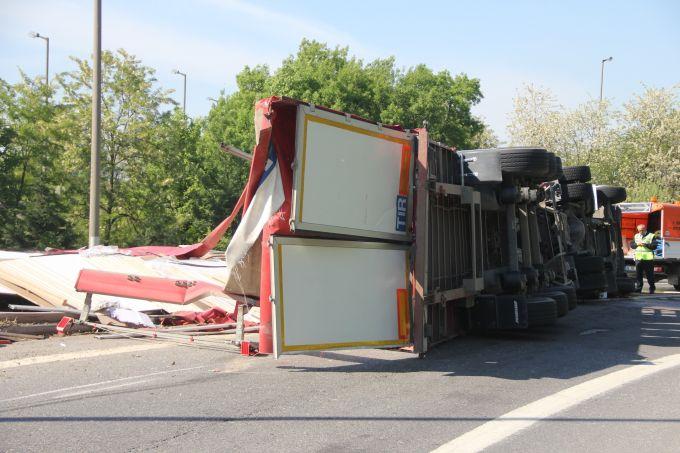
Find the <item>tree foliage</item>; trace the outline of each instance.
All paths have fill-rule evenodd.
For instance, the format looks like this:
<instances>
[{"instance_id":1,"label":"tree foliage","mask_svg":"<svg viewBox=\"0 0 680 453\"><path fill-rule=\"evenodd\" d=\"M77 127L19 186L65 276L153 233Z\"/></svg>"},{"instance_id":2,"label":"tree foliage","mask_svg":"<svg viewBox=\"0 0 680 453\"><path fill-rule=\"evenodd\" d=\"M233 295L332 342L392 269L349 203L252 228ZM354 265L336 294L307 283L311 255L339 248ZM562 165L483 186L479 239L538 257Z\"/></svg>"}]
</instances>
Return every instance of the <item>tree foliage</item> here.
<instances>
[{"instance_id":1,"label":"tree foliage","mask_svg":"<svg viewBox=\"0 0 680 453\"><path fill-rule=\"evenodd\" d=\"M528 86L516 98L508 129L512 145L541 146L560 155L567 165L590 165L597 183L626 186L630 200L646 200L655 195L661 200L673 201L680 198L680 100L678 96L679 85L668 89L646 88L616 111L608 101L590 101L573 108L567 108L559 104L551 91Z\"/></svg>"},{"instance_id":2,"label":"tree foliage","mask_svg":"<svg viewBox=\"0 0 680 453\"><path fill-rule=\"evenodd\" d=\"M103 243L130 243L144 236L139 201L152 194L139 193L140 183L145 180L148 164L161 157L153 142L158 127L161 107L171 103L168 92L154 87L153 70L142 65L140 61L121 50L115 53L103 52L102 63L101 178L101 237ZM81 170L89 167L90 160L91 108L91 91L92 69L88 61L74 58L77 70L59 75L58 80L63 92L62 102L67 106L59 120L69 136L65 143L65 165L69 174L69 188L74 201L70 214L71 222L87 216L87 195L89 188L89 173ZM79 222L80 233L84 235L83 224Z\"/></svg>"},{"instance_id":3,"label":"tree foliage","mask_svg":"<svg viewBox=\"0 0 680 453\"><path fill-rule=\"evenodd\" d=\"M348 48L331 48L319 42L303 40L296 54L285 59L279 69L273 72L266 66L245 67L236 77L237 89L228 95L223 93L205 118L188 119L169 97L170 91L159 88L153 70L123 50L102 53L101 242L120 245L192 243L199 240L231 211L248 176L248 163L220 151L220 142L248 150L254 145L253 106L258 99L272 95L287 96L409 128L421 126L426 120L433 138L462 148L495 141L493 134L470 111L482 98L479 81L462 74L453 76L447 71L434 72L423 64L407 69L397 68L393 57L366 62L350 55ZM57 75L49 88L41 79L31 80L25 77L15 85L0 81L0 248L80 247L87 244L91 121L91 89L92 69L88 60L73 58L74 70Z\"/></svg>"},{"instance_id":4,"label":"tree foliage","mask_svg":"<svg viewBox=\"0 0 680 453\"><path fill-rule=\"evenodd\" d=\"M63 134L55 119L64 108L50 103L45 99L53 94L52 88L46 87L40 78L32 80L22 74L21 82L11 86L0 79L0 245L4 247L21 248L41 248L53 245L72 247L76 241L74 227L65 217L68 201L63 195L65 175L60 165L63 149Z\"/></svg>"},{"instance_id":5,"label":"tree foliage","mask_svg":"<svg viewBox=\"0 0 680 453\"><path fill-rule=\"evenodd\" d=\"M253 146L253 102L260 98L273 95L290 97L352 113L387 124L398 124L408 128L421 127L426 120L432 138L460 148L468 148L477 143L476 139L485 129L484 124L471 113L471 108L483 99L479 80L460 74L454 77L447 70L435 72L423 64L405 70L397 67L394 58L378 59L368 63L349 55L349 48L330 48L326 45L315 41L303 40L296 54L285 59L279 69L272 73L267 66L247 67L237 76L237 89L235 93L223 97L210 113L208 120L216 135L234 137L232 144L248 149Z\"/></svg>"}]
</instances>

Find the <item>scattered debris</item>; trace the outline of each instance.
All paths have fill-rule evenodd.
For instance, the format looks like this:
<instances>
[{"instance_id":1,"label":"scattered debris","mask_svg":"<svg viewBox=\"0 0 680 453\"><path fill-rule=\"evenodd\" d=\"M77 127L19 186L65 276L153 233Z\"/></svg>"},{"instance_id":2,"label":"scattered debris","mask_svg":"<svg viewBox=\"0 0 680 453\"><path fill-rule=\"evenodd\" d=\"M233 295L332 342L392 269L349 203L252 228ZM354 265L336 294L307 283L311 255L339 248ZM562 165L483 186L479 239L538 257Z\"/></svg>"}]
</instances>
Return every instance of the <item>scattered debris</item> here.
<instances>
[{"instance_id":1,"label":"scattered debris","mask_svg":"<svg viewBox=\"0 0 680 453\"><path fill-rule=\"evenodd\" d=\"M6 322L9 322L14 324L33 323L48 323L57 322L64 316L64 312L52 311L47 312L0 312L0 325Z\"/></svg>"},{"instance_id":2,"label":"scattered debris","mask_svg":"<svg viewBox=\"0 0 680 453\"><path fill-rule=\"evenodd\" d=\"M42 335L24 334L20 333L3 331L0 331L0 338L14 341L21 340L42 339L45 337Z\"/></svg>"},{"instance_id":3,"label":"scattered debris","mask_svg":"<svg viewBox=\"0 0 680 453\"><path fill-rule=\"evenodd\" d=\"M224 261L221 254L211 253L200 259L194 258L179 260L173 257L142 255L112 246L101 246L92 249L72 251L51 251L46 254L16 254L0 262L0 281L11 292L27 300L26 304L8 304L9 311L0 313L0 337L5 345L18 340L41 339L54 334L65 335L95 331L98 339L133 338L173 342L186 345L252 353L257 350L257 341L246 341L246 334L259 332L259 308L253 306L255 301L244 294L237 298L225 293Z\"/></svg>"},{"instance_id":4,"label":"scattered debris","mask_svg":"<svg viewBox=\"0 0 680 453\"><path fill-rule=\"evenodd\" d=\"M236 298L222 292L225 285L224 264L213 260L191 259L181 261L171 257L130 256L125 254L113 254L94 256L84 256L77 253L64 253L19 258L0 261L0 283L33 304L51 311L81 311L85 300L85 294L75 290L75 284L81 270L87 269L143 277L165 278L180 281L191 281L215 286L220 292L207 293L183 306L167 303L153 301L148 298L136 299L129 297L115 297L98 293L92 298L92 311L98 310L100 306L108 306L116 304L122 308L131 308L141 312L149 309L162 310L168 313L176 311L194 311L199 312L218 307L229 312L235 310Z\"/></svg>"},{"instance_id":5,"label":"scattered debris","mask_svg":"<svg viewBox=\"0 0 680 453\"><path fill-rule=\"evenodd\" d=\"M113 308L107 310L107 314L112 318L126 325L131 325L147 327L154 327L155 325L149 316L145 314L145 313L123 308Z\"/></svg>"},{"instance_id":6,"label":"scattered debris","mask_svg":"<svg viewBox=\"0 0 680 453\"><path fill-rule=\"evenodd\" d=\"M588 335L607 332L609 331L609 329L593 328L595 329L590 329L580 332L579 335Z\"/></svg>"},{"instance_id":7,"label":"scattered debris","mask_svg":"<svg viewBox=\"0 0 680 453\"><path fill-rule=\"evenodd\" d=\"M20 324L2 327L2 331L7 333L31 335L43 338L57 333L57 329L58 323L45 323L41 324ZM80 333L91 332L93 328L83 325L73 325L69 333Z\"/></svg>"}]
</instances>

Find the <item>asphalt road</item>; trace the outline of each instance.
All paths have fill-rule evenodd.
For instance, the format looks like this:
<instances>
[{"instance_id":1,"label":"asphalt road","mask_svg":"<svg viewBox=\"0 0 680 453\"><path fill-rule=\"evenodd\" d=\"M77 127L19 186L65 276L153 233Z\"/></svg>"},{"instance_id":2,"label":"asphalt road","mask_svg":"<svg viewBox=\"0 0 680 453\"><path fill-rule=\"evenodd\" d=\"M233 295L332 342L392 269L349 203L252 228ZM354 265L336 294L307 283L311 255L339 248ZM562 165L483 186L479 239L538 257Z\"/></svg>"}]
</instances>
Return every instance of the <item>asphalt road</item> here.
<instances>
[{"instance_id":1,"label":"asphalt road","mask_svg":"<svg viewBox=\"0 0 680 453\"><path fill-rule=\"evenodd\" d=\"M554 326L528 332L459 338L433 350L423 360L399 351L368 350L292 355L276 360L266 357L248 358L229 353L151 344L135 340L97 340L88 335L18 343L0 349L0 451L193 451L429 451L518 408L592 379L680 352L680 294L671 292L653 297L591 302L580 306ZM680 365L613 389L546 418L537 418L532 426L505 437L487 449L494 452L649 451L678 451L680 440Z\"/></svg>"}]
</instances>

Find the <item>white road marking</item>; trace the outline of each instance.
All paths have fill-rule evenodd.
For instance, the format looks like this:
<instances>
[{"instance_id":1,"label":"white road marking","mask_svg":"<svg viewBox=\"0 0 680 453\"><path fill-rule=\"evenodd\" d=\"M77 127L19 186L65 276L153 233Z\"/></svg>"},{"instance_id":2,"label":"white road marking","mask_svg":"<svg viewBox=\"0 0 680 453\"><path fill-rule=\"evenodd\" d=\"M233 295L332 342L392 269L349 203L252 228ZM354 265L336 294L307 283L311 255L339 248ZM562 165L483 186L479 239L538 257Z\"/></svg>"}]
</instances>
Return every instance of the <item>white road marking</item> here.
<instances>
[{"instance_id":1,"label":"white road marking","mask_svg":"<svg viewBox=\"0 0 680 453\"><path fill-rule=\"evenodd\" d=\"M650 361L643 362L584 382L533 402L505 414L493 420L489 421L441 446L433 451L439 453L449 452L464 453L478 452L507 438L514 434L556 414L616 388L654 374L680 365L680 354L674 354Z\"/></svg>"},{"instance_id":2,"label":"white road marking","mask_svg":"<svg viewBox=\"0 0 680 453\"><path fill-rule=\"evenodd\" d=\"M207 368L207 366L197 366L195 367L183 368L157 372L108 380L87 384L76 386L61 388L53 390L15 397L3 400L0 400L0 403L10 402L24 399L44 396L62 392L88 388L89 387L93 387L134 379L147 378L160 375ZM59 398L63 396L58 396L54 398ZM94 389L98 391L102 389Z\"/></svg>"},{"instance_id":3,"label":"white road marking","mask_svg":"<svg viewBox=\"0 0 680 453\"><path fill-rule=\"evenodd\" d=\"M167 343L161 343L157 344L139 344L114 348L82 351L44 356L29 357L21 359L17 359L0 362L0 370L14 368L22 366L72 360L117 354L150 350L166 348L175 345Z\"/></svg>"},{"instance_id":4,"label":"white road marking","mask_svg":"<svg viewBox=\"0 0 680 453\"><path fill-rule=\"evenodd\" d=\"M145 380L129 382L111 386L101 388L97 388L78 391L52 397L52 399L62 399L94 393L112 389L130 386L142 384L155 380L156 379L145 379Z\"/></svg>"}]
</instances>

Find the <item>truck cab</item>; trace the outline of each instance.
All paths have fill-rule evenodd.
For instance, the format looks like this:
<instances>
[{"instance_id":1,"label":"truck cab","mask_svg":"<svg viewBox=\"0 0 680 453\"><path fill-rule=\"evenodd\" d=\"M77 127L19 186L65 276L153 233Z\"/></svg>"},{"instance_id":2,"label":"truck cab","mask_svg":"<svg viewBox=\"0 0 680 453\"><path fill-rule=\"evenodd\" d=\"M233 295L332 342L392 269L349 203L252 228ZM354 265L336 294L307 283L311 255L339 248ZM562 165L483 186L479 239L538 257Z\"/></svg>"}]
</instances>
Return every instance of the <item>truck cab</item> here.
<instances>
[{"instance_id":1,"label":"truck cab","mask_svg":"<svg viewBox=\"0 0 680 453\"><path fill-rule=\"evenodd\" d=\"M640 202L619 203L618 207L621 212L621 235L626 271L631 274L635 272L634 259L634 250L629 246L636 232L636 225L645 224L648 232L657 233L659 240L659 245L655 252L654 260L655 264L655 279L659 280L667 278L669 282L676 290L680 290L680 204L676 203Z\"/></svg>"}]
</instances>

